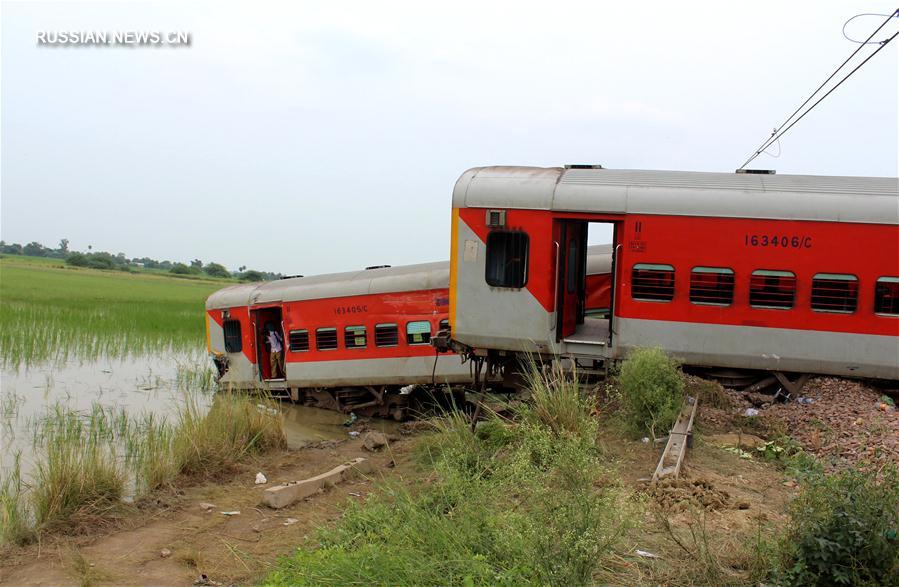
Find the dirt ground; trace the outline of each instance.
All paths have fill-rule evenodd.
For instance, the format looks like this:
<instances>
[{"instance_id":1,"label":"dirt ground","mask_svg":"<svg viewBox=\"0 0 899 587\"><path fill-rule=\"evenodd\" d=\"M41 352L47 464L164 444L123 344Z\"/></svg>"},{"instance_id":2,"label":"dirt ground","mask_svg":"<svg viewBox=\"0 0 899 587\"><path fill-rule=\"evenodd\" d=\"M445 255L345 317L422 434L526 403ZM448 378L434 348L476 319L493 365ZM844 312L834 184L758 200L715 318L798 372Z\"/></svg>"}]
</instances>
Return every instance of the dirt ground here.
<instances>
[{"instance_id":1,"label":"dirt ground","mask_svg":"<svg viewBox=\"0 0 899 587\"><path fill-rule=\"evenodd\" d=\"M41 543L0 553L0 585L78 585L101 584L132 585L192 585L202 574L220 585L247 584L261 579L276 559L313 539L315 528L337 518L347 500L363 500L380 480L399 476L411 469L407 453L409 442L403 439L392 442L388 449L373 453L363 450L361 438L327 442L266 457L244 467L228 481L209 483L155 496L151 501L138 504L111 528L89 530L83 535L45 537ZM281 510L274 510L260 504L263 490L279 482L311 478L355 457L365 457L372 461L374 471L365 478L352 479ZM254 485L256 472L262 470L269 480L266 485ZM226 516L221 512L240 511L240 515ZM199 504L215 505L209 512Z\"/></svg>"}]
</instances>

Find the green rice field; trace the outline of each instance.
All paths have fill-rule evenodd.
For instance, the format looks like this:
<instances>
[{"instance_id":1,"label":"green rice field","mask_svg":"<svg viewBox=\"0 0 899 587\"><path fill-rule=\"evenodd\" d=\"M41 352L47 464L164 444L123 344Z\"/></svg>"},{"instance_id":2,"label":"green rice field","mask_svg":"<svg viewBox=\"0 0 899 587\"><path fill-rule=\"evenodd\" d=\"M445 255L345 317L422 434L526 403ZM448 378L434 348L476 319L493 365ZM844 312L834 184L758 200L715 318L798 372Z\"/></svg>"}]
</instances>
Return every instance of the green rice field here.
<instances>
[{"instance_id":1,"label":"green rice field","mask_svg":"<svg viewBox=\"0 0 899 587\"><path fill-rule=\"evenodd\" d=\"M42 363L64 363L71 359L94 360L101 357L117 358L202 347L205 334L203 317L205 297L230 282L211 279L185 279L145 273L130 273L69 267L59 260L4 255L0 260L0 355L4 369L26 367Z\"/></svg>"}]
</instances>

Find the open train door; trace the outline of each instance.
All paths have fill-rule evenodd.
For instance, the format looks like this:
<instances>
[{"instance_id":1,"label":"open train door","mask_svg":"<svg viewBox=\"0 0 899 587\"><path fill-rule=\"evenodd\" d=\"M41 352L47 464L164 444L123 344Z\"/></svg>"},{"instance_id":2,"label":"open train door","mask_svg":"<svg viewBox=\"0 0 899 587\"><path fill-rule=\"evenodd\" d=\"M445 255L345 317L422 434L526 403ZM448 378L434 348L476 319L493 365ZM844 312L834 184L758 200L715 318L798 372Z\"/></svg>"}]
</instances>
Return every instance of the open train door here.
<instances>
[{"instance_id":1,"label":"open train door","mask_svg":"<svg viewBox=\"0 0 899 587\"><path fill-rule=\"evenodd\" d=\"M251 310L251 319L253 326L256 345L256 356L258 373L260 381L280 380L284 378L284 373L273 373L272 349L268 337L269 329L275 330L280 335L281 357L285 357L282 312L281 307L267 307ZM283 358L281 365L275 369L281 369L283 365Z\"/></svg>"},{"instance_id":2,"label":"open train door","mask_svg":"<svg viewBox=\"0 0 899 587\"><path fill-rule=\"evenodd\" d=\"M556 240L558 261L557 265L556 304L556 332L558 341L574 334L578 325L583 323L584 319L586 296L586 268L587 222L576 220L557 221L556 228Z\"/></svg>"}]
</instances>

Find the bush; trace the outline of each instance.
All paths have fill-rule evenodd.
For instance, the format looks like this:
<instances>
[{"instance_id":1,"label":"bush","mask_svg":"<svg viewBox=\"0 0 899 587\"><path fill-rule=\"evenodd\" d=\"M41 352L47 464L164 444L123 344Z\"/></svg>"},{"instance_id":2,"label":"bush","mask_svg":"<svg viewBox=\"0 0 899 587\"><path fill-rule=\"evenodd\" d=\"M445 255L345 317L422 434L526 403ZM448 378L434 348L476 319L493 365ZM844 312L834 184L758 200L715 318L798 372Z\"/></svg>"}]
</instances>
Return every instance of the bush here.
<instances>
[{"instance_id":1,"label":"bush","mask_svg":"<svg viewBox=\"0 0 899 587\"><path fill-rule=\"evenodd\" d=\"M792 505L790 526L780 545L780 568L776 573L778 581L788 585L860 585L864 584L899 585L899 473L895 466L889 466L878 479L874 473L848 470L836 475L813 477Z\"/></svg>"},{"instance_id":2,"label":"bush","mask_svg":"<svg viewBox=\"0 0 899 587\"><path fill-rule=\"evenodd\" d=\"M684 396L684 382L677 362L657 348L647 348L633 350L622 363L619 378L625 417L634 432L641 435L647 433L654 439L659 434L665 434L675 422L680 410Z\"/></svg>"},{"instance_id":3,"label":"bush","mask_svg":"<svg viewBox=\"0 0 899 587\"><path fill-rule=\"evenodd\" d=\"M216 263L210 263L204 267L203 270L206 274L213 277L228 278L232 275L230 273L223 265Z\"/></svg>"}]
</instances>

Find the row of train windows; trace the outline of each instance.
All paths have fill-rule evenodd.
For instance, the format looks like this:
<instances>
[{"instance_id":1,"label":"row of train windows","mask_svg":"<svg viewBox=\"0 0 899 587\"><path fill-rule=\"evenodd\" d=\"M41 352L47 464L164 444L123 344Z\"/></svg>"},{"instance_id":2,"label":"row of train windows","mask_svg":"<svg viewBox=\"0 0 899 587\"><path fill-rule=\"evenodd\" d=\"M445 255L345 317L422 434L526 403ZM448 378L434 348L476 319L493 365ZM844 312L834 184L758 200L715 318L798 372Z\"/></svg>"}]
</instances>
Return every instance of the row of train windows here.
<instances>
[{"instance_id":1,"label":"row of train windows","mask_svg":"<svg viewBox=\"0 0 899 587\"><path fill-rule=\"evenodd\" d=\"M858 279L855 275L820 273L813 276L810 305L813 310L825 312L854 313L858 306ZM793 272L774 270L757 270L752 272L749 283L749 304L754 308L789 309L794 308L796 293L796 278ZM735 276L732 268L696 267L691 270L689 298L692 303L702 305L729 306L734 301ZM661 264L634 264L632 272L632 296L634 300L670 302L674 296L674 266ZM899 277L881 277L876 281L874 301L874 312L880 314L899 315Z\"/></svg>"},{"instance_id":2,"label":"row of train windows","mask_svg":"<svg viewBox=\"0 0 899 587\"><path fill-rule=\"evenodd\" d=\"M405 333L405 341L407 345L426 345L430 343L431 333L431 324L427 321L411 321L406 324ZM391 347L398 346L400 338L398 325L394 323L376 324L374 330L374 344L378 347ZM368 337L366 326L347 326L343 332L344 349L363 349L367 347ZM324 327L315 330L315 349L319 351L334 350L338 348L338 329L333 327ZM310 350L310 339L309 330L290 330L288 340L290 352L304 352ZM439 329L449 329L448 320L440 320Z\"/></svg>"}]
</instances>

